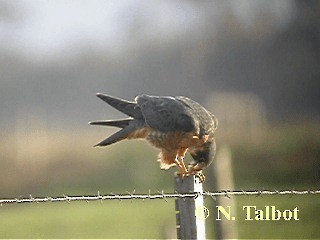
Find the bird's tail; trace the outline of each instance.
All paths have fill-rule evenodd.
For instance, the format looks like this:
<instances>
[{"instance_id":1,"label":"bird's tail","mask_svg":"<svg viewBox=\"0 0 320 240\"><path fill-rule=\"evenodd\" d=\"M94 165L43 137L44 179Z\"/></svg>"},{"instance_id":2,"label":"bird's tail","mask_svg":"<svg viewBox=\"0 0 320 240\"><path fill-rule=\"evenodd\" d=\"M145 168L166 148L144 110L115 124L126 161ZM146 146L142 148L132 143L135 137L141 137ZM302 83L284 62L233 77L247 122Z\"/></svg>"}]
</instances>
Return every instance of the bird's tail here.
<instances>
[{"instance_id":1,"label":"bird's tail","mask_svg":"<svg viewBox=\"0 0 320 240\"><path fill-rule=\"evenodd\" d=\"M110 120L92 121L88 123L91 125L111 126L122 128L121 130L112 135L106 139L95 145L93 146L106 146L119 141L126 138L130 133L133 129L132 127L129 127L130 122L132 121L134 121L130 118L126 119L114 120Z\"/></svg>"},{"instance_id":2,"label":"bird's tail","mask_svg":"<svg viewBox=\"0 0 320 240\"><path fill-rule=\"evenodd\" d=\"M145 123L141 121L128 118L129 119L113 120L97 121L89 122L90 125L94 125L113 126L117 127L122 128L122 129L110 136L104 140L93 146L106 146L117 142L127 138L138 138L142 136L136 135L135 134L135 133L139 133L139 130L143 129Z\"/></svg>"},{"instance_id":3,"label":"bird's tail","mask_svg":"<svg viewBox=\"0 0 320 240\"><path fill-rule=\"evenodd\" d=\"M89 122L90 125L94 125L107 126L111 126L115 127L124 128L128 126L131 121L133 121L133 119L131 118L126 118L128 119L111 120L107 120L93 121Z\"/></svg>"},{"instance_id":4,"label":"bird's tail","mask_svg":"<svg viewBox=\"0 0 320 240\"><path fill-rule=\"evenodd\" d=\"M130 116L136 119L142 119L143 117L141 111L136 102L129 101L125 100L115 97L107 95L101 93L97 93L96 95L105 102L109 104L109 105L122 112L129 116Z\"/></svg>"},{"instance_id":5,"label":"bird's tail","mask_svg":"<svg viewBox=\"0 0 320 240\"><path fill-rule=\"evenodd\" d=\"M127 138L130 133L134 130L132 127L128 126L115 133L104 140L95 145L94 146L94 147L98 146L103 147L101 146L106 146L117 142Z\"/></svg>"},{"instance_id":6,"label":"bird's tail","mask_svg":"<svg viewBox=\"0 0 320 240\"><path fill-rule=\"evenodd\" d=\"M144 121L141 121L143 118L141 111L136 102L132 102L118 98L99 93L96 95L111 106L120 111L131 117L131 118L122 119L116 120L102 120L89 122L90 126L91 125L114 126L122 129L120 130L99 143L94 146L106 146L124 139L128 138L132 138L132 136L135 136L135 132L142 129L144 125Z\"/></svg>"}]
</instances>

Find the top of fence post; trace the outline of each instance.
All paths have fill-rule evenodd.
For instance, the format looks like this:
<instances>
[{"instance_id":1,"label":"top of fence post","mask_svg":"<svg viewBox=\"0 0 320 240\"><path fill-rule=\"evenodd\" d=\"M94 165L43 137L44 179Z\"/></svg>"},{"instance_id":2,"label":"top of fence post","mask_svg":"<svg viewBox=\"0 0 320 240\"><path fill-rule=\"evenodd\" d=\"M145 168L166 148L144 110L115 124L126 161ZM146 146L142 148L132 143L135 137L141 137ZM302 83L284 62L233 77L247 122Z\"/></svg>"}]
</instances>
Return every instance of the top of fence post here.
<instances>
[{"instance_id":1,"label":"top of fence post","mask_svg":"<svg viewBox=\"0 0 320 240\"><path fill-rule=\"evenodd\" d=\"M196 210L203 207L203 200L202 191L203 193L202 184L197 177L193 176L186 177L182 178L175 173L174 184L174 189L176 193L192 193L196 192L200 193L197 197L183 198L176 198L175 202L176 206L176 213L177 235L177 239L205 239L205 223L204 219L200 219L196 217Z\"/></svg>"}]
</instances>

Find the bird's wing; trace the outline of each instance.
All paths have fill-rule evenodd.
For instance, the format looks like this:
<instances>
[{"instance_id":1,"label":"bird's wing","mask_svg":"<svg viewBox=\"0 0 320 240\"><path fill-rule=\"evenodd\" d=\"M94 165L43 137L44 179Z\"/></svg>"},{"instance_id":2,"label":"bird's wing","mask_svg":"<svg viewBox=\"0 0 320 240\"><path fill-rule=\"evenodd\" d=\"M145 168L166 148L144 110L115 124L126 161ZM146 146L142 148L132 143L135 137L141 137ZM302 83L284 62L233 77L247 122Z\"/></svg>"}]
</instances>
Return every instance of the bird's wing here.
<instances>
[{"instance_id":1,"label":"bird's wing","mask_svg":"<svg viewBox=\"0 0 320 240\"><path fill-rule=\"evenodd\" d=\"M217 118L210 112L198 103L186 97L182 96L177 96L176 99L184 104L193 110L193 112L197 117L200 121L200 137L204 135L211 134L213 134L217 127L218 121L217 123Z\"/></svg>"},{"instance_id":2,"label":"bird's wing","mask_svg":"<svg viewBox=\"0 0 320 240\"><path fill-rule=\"evenodd\" d=\"M191 132L197 130L197 121L192 114L191 110L172 97L158 97L145 95L141 95L136 98L137 103L141 110L147 125L156 130L163 132L171 132L176 131Z\"/></svg>"}]
</instances>

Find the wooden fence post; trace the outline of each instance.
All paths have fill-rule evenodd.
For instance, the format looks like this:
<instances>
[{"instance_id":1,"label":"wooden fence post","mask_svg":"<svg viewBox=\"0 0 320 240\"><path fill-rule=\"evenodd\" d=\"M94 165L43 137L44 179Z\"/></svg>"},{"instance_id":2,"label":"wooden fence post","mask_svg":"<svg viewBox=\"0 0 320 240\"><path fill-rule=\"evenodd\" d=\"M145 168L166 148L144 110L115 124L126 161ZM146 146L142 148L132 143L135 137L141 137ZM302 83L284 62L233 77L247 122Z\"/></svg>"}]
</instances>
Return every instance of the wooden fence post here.
<instances>
[{"instance_id":1,"label":"wooden fence post","mask_svg":"<svg viewBox=\"0 0 320 240\"><path fill-rule=\"evenodd\" d=\"M199 195L198 197L194 198L181 198L179 197L175 199L176 216L177 236L178 239L205 239L205 220L202 218L196 217L196 210L203 209L203 196ZM203 193L202 184L197 177L193 176L186 177L182 178L175 174L174 183L174 189L176 193L192 193L196 192Z\"/></svg>"},{"instance_id":2,"label":"wooden fence post","mask_svg":"<svg viewBox=\"0 0 320 240\"><path fill-rule=\"evenodd\" d=\"M212 165L213 177L211 183L211 188L218 191L221 190L227 190L234 189L234 185L232 165L232 156L230 148L226 145L222 145L219 149L215 160ZM223 218L220 220L215 220L215 235L216 239L237 239L238 235L237 230L237 225L236 221L230 221ZM234 197L229 198L223 197L217 197L213 204L213 208L215 211L217 206L221 206L225 207L228 206L232 206L232 208L236 209L236 198ZM232 214L235 216L236 213Z\"/></svg>"}]
</instances>

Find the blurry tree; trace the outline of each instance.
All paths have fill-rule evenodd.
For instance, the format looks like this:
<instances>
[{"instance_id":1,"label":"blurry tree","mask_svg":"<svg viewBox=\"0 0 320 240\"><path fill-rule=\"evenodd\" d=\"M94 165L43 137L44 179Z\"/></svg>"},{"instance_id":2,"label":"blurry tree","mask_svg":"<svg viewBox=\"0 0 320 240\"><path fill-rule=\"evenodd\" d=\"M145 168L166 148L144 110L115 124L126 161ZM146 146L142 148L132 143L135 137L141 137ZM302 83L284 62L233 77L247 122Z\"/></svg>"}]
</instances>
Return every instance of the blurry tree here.
<instances>
[{"instance_id":1,"label":"blurry tree","mask_svg":"<svg viewBox=\"0 0 320 240\"><path fill-rule=\"evenodd\" d=\"M171 29L157 29L151 24L155 22L145 8L132 10L128 8L119 18L127 24L127 48L118 54L109 54L108 50L90 43L82 42L78 57L71 60L57 55L57 60L52 62L34 62L20 56L18 51L13 51L4 44L0 45L0 69L1 73L0 86L0 107L2 111L2 124L18 115L31 112L40 117L52 120L59 119L67 125L67 121L82 125L101 110L92 108L97 102L92 93L99 91L128 98L132 98L141 92L159 95L185 95L203 102L212 91L229 91L250 92L259 96L266 105L268 116L277 119L295 119L295 115L319 116L320 110L318 98L320 73L319 32L319 2L310 0L296 1L287 1L285 6L289 8L295 6L288 21L277 21L275 17L278 1L217 1L187 2L189 11L180 11L184 14L192 13L196 15L195 22L189 21L178 31ZM17 21L24 21L9 1L0 1L0 19L7 27ZM251 24L240 21L236 13L245 2L250 7L254 5L253 9L244 11L246 17L251 17ZM168 7L175 8L179 6L179 1L172 1ZM0 41L9 42L11 36L0 36ZM194 23L193 27L187 26Z\"/></svg>"},{"instance_id":2,"label":"blurry tree","mask_svg":"<svg viewBox=\"0 0 320 240\"><path fill-rule=\"evenodd\" d=\"M8 1L1 0L0 3L0 20L2 23L5 22L11 22L15 21L18 17L18 15L14 8L10 5Z\"/></svg>"},{"instance_id":3,"label":"blurry tree","mask_svg":"<svg viewBox=\"0 0 320 240\"><path fill-rule=\"evenodd\" d=\"M237 20L230 10L221 25L215 47L208 49L205 71L207 75L204 80L208 82L214 90L254 92L260 96L266 104L270 118L294 120L297 115L319 118L320 110L319 94L320 86L320 63L319 59L320 53L320 26L319 21L320 1L306 1L296 0L290 23L278 30L276 24L269 24L272 19L272 15L264 14L258 18L249 33Z\"/></svg>"}]
</instances>

